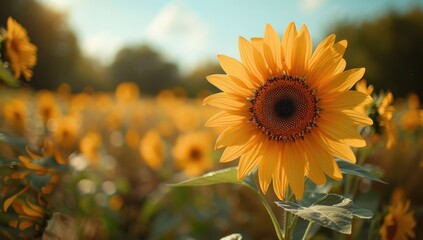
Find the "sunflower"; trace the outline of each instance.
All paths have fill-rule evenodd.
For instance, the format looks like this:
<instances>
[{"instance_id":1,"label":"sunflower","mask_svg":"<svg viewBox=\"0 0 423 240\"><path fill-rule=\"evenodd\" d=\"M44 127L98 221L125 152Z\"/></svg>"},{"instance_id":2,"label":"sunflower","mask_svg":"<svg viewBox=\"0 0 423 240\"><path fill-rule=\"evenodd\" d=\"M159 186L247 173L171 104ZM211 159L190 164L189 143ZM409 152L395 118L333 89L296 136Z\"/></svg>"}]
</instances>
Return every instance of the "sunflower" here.
<instances>
[{"instance_id":1,"label":"sunflower","mask_svg":"<svg viewBox=\"0 0 423 240\"><path fill-rule=\"evenodd\" d=\"M27 118L27 114L28 108L26 103L25 100L17 98L18 99L13 99L6 103L3 109L3 112L6 123L16 128L16 130L23 132L25 128Z\"/></svg>"},{"instance_id":2,"label":"sunflower","mask_svg":"<svg viewBox=\"0 0 423 240\"><path fill-rule=\"evenodd\" d=\"M93 131L86 134L80 141L79 148L81 152L82 153L86 156L87 156L91 163L94 167L98 167L100 163L99 164L100 154L100 150L102 143L101 135L98 133Z\"/></svg>"},{"instance_id":3,"label":"sunflower","mask_svg":"<svg viewBox=\"0 0 423 240\"><path fill-rule=\"evenodd\" d=\"M374 95L375 100L372 104L368 104L364 106L360 106L355 109L357 110L369 115L369 116L374 122L373 127L377 135L373 135L378 138L379 134L385 135L386 141L386 148L390 149L396 144L397 140L397 133L395 124L392 118L396 108L392 105L394 98L392 92L384 93L382 92L377 95L373 93L374 87L371 85L367 86L367 82L363 79L356 84L356 90L363 93L370 95Z\"/></svg>"},{"instance_id":4,"label":"sunflower","mask_svg":"<svg viewBox=\"0 0 423 240\"><path fill-rule=\"evenodd\" d=\"M409 200L405 202L401 202L395 203L388 207L388 213L385 217L381 228L379 232L382 240L400 240L411 239L415 237L415 233L414 233L413 229L416 225L416 221L413 215L413 211L409 211L410 204Z\"/></svg>"},{"instance_id":5,"label":"sunflower","mask_svg":"<svg viewBox=\"0 0 423 240\"><path fill-rule=\"evenodd\" d=\"M180 169L184 170L185 173L190 176L197 176L201 174L212 166L212 160L210 156L212 145L211 141L210 136L207 132L191 132L180 135L177 139L175 145L172 151L174 157L176 161L176 166Z\"/></svg>"},{"instance_id":6,"label":"sunflower","mask_svg":"<svg viewBox=\"0 0 423 240\"><path fill-rule=\"evenodd\" d=\"M408 97L408 111L404 113L401 119L400 118L400 123L403 129L409 132L412 132L416 130L423 125L423 110L420 110L420 103L418 95L414 94L413 94Z\"/></svg>"},{"instance_id":7,"label":"sunflower","mask_svg":"<svg viewBox=\"0 0 423 240\"><path fill-rule=\"evenodd\" d=\"M38 110L38 114L40 115L43 122L45 125L51 119L57 118L60 114L60 110L56 100L54 96L50 91L42 90L37 93Z\"/></svg>"},{"instance_id":8,"label":"sunflower","mask_svg":"<svg viewBox=\"0 0 423 240\"><path fill-rule=\"evenodd\" d=\"M204 103L222 110L208 120L205 126L225 128L216 141L216 148L226 147L220 160L222 162L229 162L239 157L238 178L242 179L257 167L260 188L265 194L272 179L275 192L280 199L284 198L289 185L297 199L301 199L304 191L304 177L306 176L319 185L326 183L325 174L338 181L343 178L334 156L352 162L357 161L350 146L363 148L366 144L357 129L358 125L372 125L372 120L355 108L373 101L369 95L349 89L363 76L365 69L360 68L344 71L346 64L343 55L347 45L346 40L335 42L335 35L331 35L322 41L313 52L311 38L305 24L298 33L295 24L290 23L281 40L270 24L266 26L264 38L253 38L249 41L242 37L238 38L241 61L219 54L218 59L226 74L208 75L207 80L223 91L205 98Z\"/></svg>"},{"instance_id":9,"label":"sunflower","mask_svg":"<svg viewBox=\"0 0 423 240\"><path fill-rule=\"evenodd\" d=\"M160 169L163 163L165 156L165 146L159 133L159 132L153 129L150 129L145 135L141 141L139 147L139 151L140 155L146 164L153 169L156 170Z\"/></svg>"},{"instance_id":10,"label":"sunflower","mask_svg":"<svg viewBox=\"0 0 423 240\"><path fill-rule=\"evenodd\" d=\"M16 213L18 215L16 219L9 220L9 226L14 227L12 228L17 228L22 231L27 230L32 230L34 234L41 232L47 223L47 219L48 215L44 205L39 202L35 203L31 202L28 198L24 201L20 200L15 201L12 205L13 209ZM21 233L19 236L26 239L30 239L32 237L25 234L26 233Z\"/></svg>"},{"instance_id":11,"label":"sunflower","mask_svg":"<svg viewBox=\"0 0 423 240\"><path fill-rule=\"evenodd\" d=\"M7 21L7 31L4 31L5 47L6 48L5 52L9 63L14 73L15 78L19 78L22 74L27 81L32 77L32 72L31 68L33 68L37 61L37 55L36 57L37 47L30 42L26 30L20 24L16 22L13 18L9 17Z\"/></svg>"}]
</instances>

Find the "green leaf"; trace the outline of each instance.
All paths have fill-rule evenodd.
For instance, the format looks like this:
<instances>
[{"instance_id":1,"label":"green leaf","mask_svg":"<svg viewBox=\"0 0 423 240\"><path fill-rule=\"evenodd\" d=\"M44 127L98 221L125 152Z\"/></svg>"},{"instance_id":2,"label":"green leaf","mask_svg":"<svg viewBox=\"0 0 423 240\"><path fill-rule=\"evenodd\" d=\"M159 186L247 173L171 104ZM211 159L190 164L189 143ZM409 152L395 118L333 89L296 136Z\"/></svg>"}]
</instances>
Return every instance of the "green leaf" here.
<instances>
[{"instance_id":1,"label":"green leaf","mask_svg":"<svg viewBox=\"0 0 423 240\"><path fill-rule=\"evenodd\" d=\"M378 178L374 176L368 171L364 168L356 164L353 164L343 160L337 159L336 160L341 171L344 174L352 175L361 177L374 181L386 184L387 183Z\"/></svg>"},{"instance_id":2,"label":"green leaf","mask_svg":"<svg viewBox=\"0 0 423 240\"><path fill-rule=\"evenodd\" d=\"M233 233L235 234L231 234L220 239L221 240L242 240L242 235L238 233Z\"/></svg>"},{"instance_id":3,"label":"green leaf","mask_svg":"<svg viewBox=\"0 0 423 240\"><path fill-rule=\"evenodd\" d=\"M354 206L352 210L353 215L358 218L365 219L369 219L373 217L373 212L371 210L360 208Z\"/></svg>"},{"instance_id":4,"label":"green leaf","mask_svg":"<svg viewBox=\"0 0 423 240\"><path fill-rule=\"evenodd\" d=\"M15 145L21 147L25 147L27 143L24 139L11 136L7 134L0 132L0 143L5 143Z\"/></svg>"},{"instance_id":5,"label":"green leaf","mask_svg":"<svg viewBox=\"0 0 423 240\"><path fill-rule=\"evenodd\" d=\"M224 183L228 183L243 184L243 182L237 178L237 168L235 167L231 167L233 168L229 168L212 172L206 173L205 175L198 177L193 178L177 183L169 184L169 186L173 187L194 186L202 186L218 184Z\"/></svg>"},{"instance_id":6,"label":"green leaf","mask_svg":"<svg viewBox=\"0 0 423 240\"><path fill-rule=\"evenodd\" d=\"M18 87L19 85L19 81L16 79L14 77L10 71L4 67L4 64L1 60L0 62L0 79L4 81L8 86L13 87Z\"/></svg>"},{"instance_id":7,"label":"green leaf","mask_svg":"<svg viewBox=\"0 0 423 240\"><path fill-rule=\"evenodd\" d=\"M303 206L299 203L286 201L282 202L281 201L275 202L278 206L304 219L345 234L350 234L351 232L353 215L360 218L372 218L372 214L371 211L355 207L351 199L335 194L328 194L318 200L310 206Z\"/></svg>"}]
</instances>

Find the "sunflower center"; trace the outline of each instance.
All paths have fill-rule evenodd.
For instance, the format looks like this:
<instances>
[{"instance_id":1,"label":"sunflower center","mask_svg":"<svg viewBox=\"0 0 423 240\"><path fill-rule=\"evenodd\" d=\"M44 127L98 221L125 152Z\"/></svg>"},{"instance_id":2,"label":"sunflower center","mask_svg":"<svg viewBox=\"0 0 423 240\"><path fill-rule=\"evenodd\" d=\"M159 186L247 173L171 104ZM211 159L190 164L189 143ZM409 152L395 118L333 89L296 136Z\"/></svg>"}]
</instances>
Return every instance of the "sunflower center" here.
<instances>
[{"instance_id":1,"label":"sunflower center","mask_svg":"<svg viewBox=\"0 0 423 240\"><path fill-rule=\"evenodd\" d=\"M315 121L319 116L318 100L316 96L316 91L309 88L305 79L294 76L286 75L273 78L267 81L256 90L253 98L250 99L251 103L250 111L252 115L252 121L263 133L267 135L269 139L280 141L294 141L299 137L303 138L306 133L310 132L313 127L317 126Z\"/></svg>"},{"instance_id":2,"label":"sunflower center","mask_svg":"<svg viewBox=\"0 0 423 240\"><path fill-rule=\"evenodd\" d=\"M192 148L189 153L189 155L191 159L191 160L196 161L200 160L202 156L202 152L198 149L196 148Z\"/></svg>"},{"instance_id":3,"label":"sunflower center","mask_svg":"<svg viewBox=\"0 0 423 240\"><path fill-rule=\"evenodd\" d=\"M286 119L290 117L295 113L296 109L296 107L294 99L290 98L284 98L286 99L281 99L275 103L274 107L274 111L275 113L279 118Z\"/></svg>"}]
</instances>

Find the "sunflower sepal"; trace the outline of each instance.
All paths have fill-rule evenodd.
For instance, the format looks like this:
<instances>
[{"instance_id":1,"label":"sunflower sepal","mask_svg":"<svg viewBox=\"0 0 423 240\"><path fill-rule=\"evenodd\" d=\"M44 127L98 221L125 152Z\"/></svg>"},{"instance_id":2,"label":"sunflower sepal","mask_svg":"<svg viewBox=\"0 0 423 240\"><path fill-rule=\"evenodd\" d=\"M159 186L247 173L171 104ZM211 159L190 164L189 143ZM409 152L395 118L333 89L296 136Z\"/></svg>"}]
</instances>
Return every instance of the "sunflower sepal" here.
<instances>
[{"instance_id":1,"label":"sunflower sepal","mask_svg":"<svg viewBox=\"0 0 423 240\"><path fill-rule=\"evenodd\" d=\"M287 201L276 201L275 203L280 207L294 215L312 223L331 229L344 234L351 234L353 217L364 219L372 218L373 214L370 210L365 209L355 206L352 200L346 197L336 194L315 193L315 197L317 200L310 205L303 202ZM304 234L307 231L304 225L298 225L298 227L304 228L295 230L300 231Z\"/></svg>"}]
</instances>

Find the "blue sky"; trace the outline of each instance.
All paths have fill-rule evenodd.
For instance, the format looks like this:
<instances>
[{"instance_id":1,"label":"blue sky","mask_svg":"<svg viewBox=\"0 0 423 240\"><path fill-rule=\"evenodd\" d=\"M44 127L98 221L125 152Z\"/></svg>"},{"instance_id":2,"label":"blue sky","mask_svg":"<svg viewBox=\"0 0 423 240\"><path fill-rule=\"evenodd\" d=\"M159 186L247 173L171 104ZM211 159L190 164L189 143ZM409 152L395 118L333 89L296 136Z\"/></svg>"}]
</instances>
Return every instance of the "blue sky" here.
<instances>
[{"instance_id":1,"label":"blue sky","mask_svg":"<svg viewBox=\"0 0 423 240\"><path fill-rule=\"evenodd\" d=\"M247 38L263 35L265 24L270 23L281 35L290 21L294 21L299 28L303 23L307 25L314 41L319 41L331 32L331 28L335 23L343 21L355 22L374 18L392 9L399 11L404 11L415 5L423 7L423 0L301 0L297 1L271 0L141 0L38 0L41 2L60 11L66 12L71 28L77 33L80 45L87 56L97 59L105 65L112 61L115 54L120 48L127 45L150 44L170 60L178 63L182 70L193 70L197 64L211 60L215 60L217 54L221 53L238 58L238 51L237 44L239 35Z\"/></svg>"}]
</instances>

